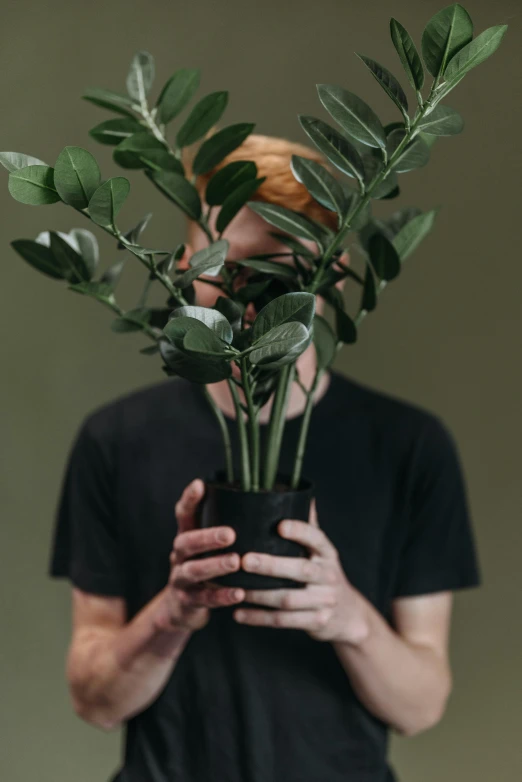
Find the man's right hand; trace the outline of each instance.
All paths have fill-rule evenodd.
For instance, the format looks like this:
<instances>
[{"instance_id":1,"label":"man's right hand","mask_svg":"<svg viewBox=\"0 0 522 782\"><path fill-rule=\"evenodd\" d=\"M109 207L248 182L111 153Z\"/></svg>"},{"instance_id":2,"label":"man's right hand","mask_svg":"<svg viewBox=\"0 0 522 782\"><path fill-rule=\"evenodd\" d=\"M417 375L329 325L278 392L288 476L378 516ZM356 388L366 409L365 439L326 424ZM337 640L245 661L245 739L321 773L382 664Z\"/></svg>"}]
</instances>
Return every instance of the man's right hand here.
<instances>
[{"instance_id":1,"label":"man's right hand","mask_svg":"<svg viewBox=\"0 0 522 782\"><path fill-rule=\"evenodd\" d=\"M195 512L204 494L204 484L200 479L196 479L187 486L176 505L175 510L178 523L178 533L174 539L172 552L170 556L171 570L165 594L164 614L161 623L165 629L183 628L193 630L202 629L210 619L210 608L236 604L244 600L245 591L239 588L223 587L208 582L217 576L239 570L241 562L238 553L216 554L216 556L199 559L190 559L196 554L227 547L235 541L235 531L229 526L218 526L202 529L196 527Z\"/></svg>"}]
</instances>

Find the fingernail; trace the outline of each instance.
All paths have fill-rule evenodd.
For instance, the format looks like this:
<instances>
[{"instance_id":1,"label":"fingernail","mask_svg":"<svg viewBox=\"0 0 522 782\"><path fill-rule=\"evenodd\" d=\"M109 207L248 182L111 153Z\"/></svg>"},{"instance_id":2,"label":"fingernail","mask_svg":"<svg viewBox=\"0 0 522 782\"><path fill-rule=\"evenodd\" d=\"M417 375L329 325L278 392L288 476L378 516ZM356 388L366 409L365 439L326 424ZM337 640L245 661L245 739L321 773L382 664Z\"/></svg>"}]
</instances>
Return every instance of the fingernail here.
<instances>
[{"instance_id":1,"label":"fingernail","mask_svg":"<svg viewBox=\"0 0 522 782\"><path fill-rule=\"evenodd\" d=\"M227 542L228 538L228 536L226 532L225 531L221 531L217 533L217 541L220 542Z\"/></svg>"},{"instance_id":2,"label":"fingernail","mask_svg":"<svg viewBox=\"0 0 522 782\"><path fill-rule=\"evenodd\" d=\"M258 556L254 555L248 555L245 560L245 564L248 569L254 569L260 565L260 560Z\"/></svg>"},{"instance_id":3,"label":"fingernail","mask_svg":"<svg viewBox=\"0 0 522 782\"><path fill-rule=\"evenodd\" d=\"M236 566L237 562L236 556L235 555L231 555L226 559L226 563L228 567L232 568Z\"/></svg>"}]
</instances>

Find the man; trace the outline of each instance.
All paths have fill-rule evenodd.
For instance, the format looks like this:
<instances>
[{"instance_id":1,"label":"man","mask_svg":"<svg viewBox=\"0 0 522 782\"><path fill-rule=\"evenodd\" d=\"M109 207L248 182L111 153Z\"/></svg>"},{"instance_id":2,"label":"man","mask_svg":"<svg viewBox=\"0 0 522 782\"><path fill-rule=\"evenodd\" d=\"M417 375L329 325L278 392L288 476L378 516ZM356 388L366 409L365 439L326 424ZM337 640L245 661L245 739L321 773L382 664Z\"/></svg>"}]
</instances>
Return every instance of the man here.
<instances>
[{"instance_id":1,"label":"man","mask_svg":"<svg viewBox=\"0 0 522 782\"><path fill-rule=\"evenodd\" d=\"M453 590L479 585L480 579L465 487L455 440L442 420L430 411L331 372L317 389L303 473L316 482L316 502L309 523L289 519L279 525L279 532L310 547L309 559L219 553L235 539L232 528L197 529L194 515L205 488L202 480L222 466L220 433L200 387L178 379L165 380L126 395L91 412L83 422L70 455L58 512L50 574L72 580L73 630L66 671L75 710L85 721L105 729L126 725L125 756L117 782L383 782L395 779L386 759L388 728L410 737L439 722L452 689L448 645ZM224 162L241 157L254 160L266 180L259 195L329 223L333 216L313 201L288 169L292 153L316 157L312 150L278 139L253 136ZM227 229L231 259L283 250L260 217L244 207ZM253 591L216 587L215 575L240 568L293 577L307 585L302 589ZM289 471L305 401L298 385L293 386L281 460L281 471ZM232 406L224 383L208 387L235 435ZM312 346L299 359L300 379L309 388L316 358ZM196 226L190 226L185 260L206 242ZM213 305L217 289L198 281L198 303ZM215 551L211 558L192 559L200 551ZM243 601L258 606L240 608Z\"/></svg>"}]
</instances>

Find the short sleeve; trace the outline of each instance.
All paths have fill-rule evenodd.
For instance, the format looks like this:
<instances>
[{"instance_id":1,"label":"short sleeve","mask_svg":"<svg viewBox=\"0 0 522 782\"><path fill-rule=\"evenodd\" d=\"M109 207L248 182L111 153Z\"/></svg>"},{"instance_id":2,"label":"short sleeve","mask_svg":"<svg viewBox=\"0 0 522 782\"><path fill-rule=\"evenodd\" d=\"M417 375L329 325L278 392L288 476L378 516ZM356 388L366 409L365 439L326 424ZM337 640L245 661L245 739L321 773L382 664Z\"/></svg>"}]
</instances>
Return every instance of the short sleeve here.
<instances>
[{"instance_id":1,"label":"short sleeve","mask_svg":"<svg viewBox=\"0 0 522 782\"><path fill-rule=\"evenodd\" d=\"M76 586L85 591L108 596L123 596L124 585L120 539L115 509L114 464L109 434L92 415L84 420L77 433L69 453L56 511L54 533L51 549L49 572L50 577L67 578Z\"/></svg>"},{"instance_id":2,"label":"short sleeve","mask_svg":"<svg viewBox=\"0 0 522 782\"><path fill-rule=\"evenodd\" d=\"M439 591L454 590L478 586L482 583L463 469L455 438L444 422L437 415L432 415L423 429L417 448L412 474L408 527L400 555L393 597L417 595Z\"/></svg>"}]
</instances>

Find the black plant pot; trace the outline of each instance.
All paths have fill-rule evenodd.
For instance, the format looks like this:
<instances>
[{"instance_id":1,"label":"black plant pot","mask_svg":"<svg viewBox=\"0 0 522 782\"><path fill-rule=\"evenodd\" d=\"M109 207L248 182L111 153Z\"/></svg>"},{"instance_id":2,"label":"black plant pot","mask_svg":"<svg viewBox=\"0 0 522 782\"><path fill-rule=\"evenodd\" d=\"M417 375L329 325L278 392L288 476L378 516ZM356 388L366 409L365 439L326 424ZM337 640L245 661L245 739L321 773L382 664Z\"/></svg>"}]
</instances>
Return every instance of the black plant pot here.
<instances>
[{"instance_id":1,"label":"black plant pot","mask_svg":"<svg viewBox=\"0 0 522 782\"><path fill-rule=\"evenodd\" d=\"M218 480L207 482L205 496L199 507L199 525L203 528L223 525L232 527L236 533L236 540L229 546L219 550L220 553L237 552L241 556L248 552L268 553L277 556L309 557L309 550L305 546L282 537L277 530L278 523L284 519L295 519L308 521L310 505L314 490L313 482L302 478L298 489L289 489L289 477L278 475L277 484L281 490L250 492ZM306 584L292 579L253 573L241 569L212 579L216 583L227 586L234 586L250 589L300 588ZM197 557L215 556L219 552L215 550Z\"/></svg>"}]
</instances>

